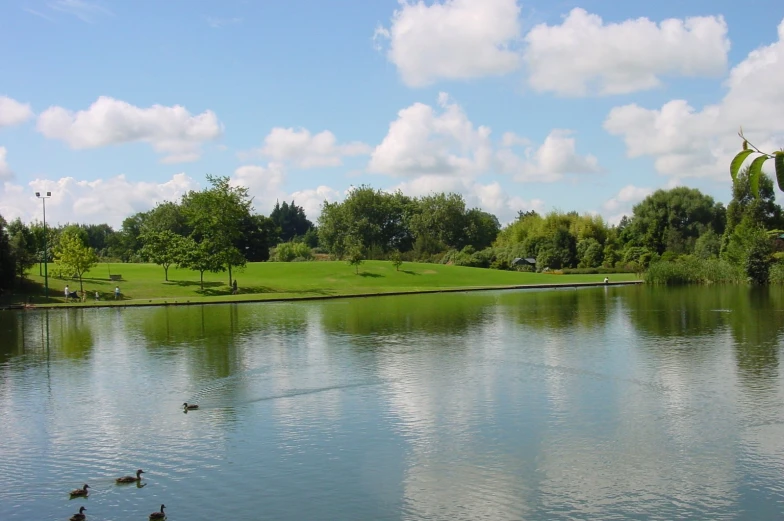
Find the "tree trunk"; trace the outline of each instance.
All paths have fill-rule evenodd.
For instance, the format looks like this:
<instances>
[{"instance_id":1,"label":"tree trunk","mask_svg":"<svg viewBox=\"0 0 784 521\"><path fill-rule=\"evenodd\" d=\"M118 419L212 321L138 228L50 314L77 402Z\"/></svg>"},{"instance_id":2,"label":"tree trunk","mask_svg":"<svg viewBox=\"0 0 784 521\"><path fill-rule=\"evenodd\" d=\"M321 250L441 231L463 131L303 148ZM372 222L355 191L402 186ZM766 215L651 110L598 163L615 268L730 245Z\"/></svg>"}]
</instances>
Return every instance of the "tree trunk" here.
<instances>
[{"instance_id":1,"label":"tree trunk","mask_svg":"<svg viewBox=\"0 0 784 521\"><path fill-rule=\"evenodd\" d=\"M80 292L82 293L84 292L83 288L82 273L78 273L79 280L80 284Z\"/></svg>"},{"instance_id":2,"label":"tree trunk","mask_svg":"<svg viewBox=\"0 0 784 521\"><path fill-rule=\"evenodd\" d=\"M201 291L203 292L204 287L203 286L203 276L204 270L201 270L200 273L200 279Z\"/></svg>"},{"instance_id":3,"label":"tree trunk","mask_svg":"<svg viewBox=\"0 0 784 521\"><path fill-rule=\"evenodd\" d=\"M164 265L165 275L165 281L168 282L168 270L169 266L168 265Z\"/></svg>"},{"instance_id":4,"label":"tree trunk","mask_svg":"<svg viewBox=\"0 0 784 521\"><path fill-rule=\"evenodd\" d=\"M232 285L232 268L231 264L228 264L229 283L230 288Z\"/></svg>"}]
</instances>

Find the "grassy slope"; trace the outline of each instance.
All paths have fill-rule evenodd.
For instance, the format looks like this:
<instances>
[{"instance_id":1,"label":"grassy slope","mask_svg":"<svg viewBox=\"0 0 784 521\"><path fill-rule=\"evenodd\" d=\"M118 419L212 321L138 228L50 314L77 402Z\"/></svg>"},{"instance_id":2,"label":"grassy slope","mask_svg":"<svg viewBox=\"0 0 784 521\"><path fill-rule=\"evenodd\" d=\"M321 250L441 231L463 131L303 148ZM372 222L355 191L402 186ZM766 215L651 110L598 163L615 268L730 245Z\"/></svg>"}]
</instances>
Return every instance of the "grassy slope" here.
<instances>
[{"instance_id":1,"label":"grassy slope","mask_svg":"<svg viewBox=\"0 0 784 521\"><path fill-rule=\"evenodd\" d=\"M104 301L113 299L114 282L109 280L109 273L122 275L123 280L119 282L125 304L142 303L164 299L170 301L248 300L369 293L403 292L438 289L561 283L598 282L603 280L604 275L566 275L523 273L432 264L404 263L398 272L388 261L367 261L361 265L357 275L354 267L343 262L251 263L243 270L233 272L238 281L240 296L231 296L227 273L205 273L205 292L200 291L198 272L169 268L169 282L164 282L164 272L161 267L151 264L100 264L84 276L84 287L88 294L88 303L94 302L93 295L96 290L100 292ZM49 277L50 303L63 302L63 289L67 282L73 291L79 289L79 281L54 279ZM36 266L28 275L37 286L30 292L41 296L43 281ZM635 280L634 274L610 274L611 281ZM35 302L41 304L44 298L38 297Z\"/></svg>"}]
</instances>

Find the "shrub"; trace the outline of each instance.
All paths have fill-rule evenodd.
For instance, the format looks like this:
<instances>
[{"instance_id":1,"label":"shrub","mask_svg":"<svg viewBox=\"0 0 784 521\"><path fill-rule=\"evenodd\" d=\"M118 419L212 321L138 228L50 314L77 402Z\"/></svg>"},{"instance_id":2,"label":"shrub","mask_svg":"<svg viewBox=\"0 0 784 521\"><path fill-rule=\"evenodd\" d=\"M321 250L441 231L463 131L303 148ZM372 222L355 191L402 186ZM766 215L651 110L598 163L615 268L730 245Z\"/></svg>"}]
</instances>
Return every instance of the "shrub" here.
<instances>
[{"instance_id":1,"label":"shrub","mask_svg":"<svg viewBox=\"0 0 784 521\"><path fill-rule=\"evenodd\" d=\"M644 276L645 282L651 284L673 285L696 284L740 283L745 280L743 273L736 267L724 260L716 259L698 259L691 256L687 256L678 261L657 261L650 265Z\"/></svg>"},{"instance_id":2,"label":"shrub","mask_svg":"<svg viewBox=\"0 0 784 521\"><path fill-rule=\"evenodd\" d=\"M306 260L310 260L313 258L313 254L310 248L304 243L286 242L278 245L271 256L274 261L281 262L291 262L296 260L294 259Z\"/></svg>"}]
</instances>

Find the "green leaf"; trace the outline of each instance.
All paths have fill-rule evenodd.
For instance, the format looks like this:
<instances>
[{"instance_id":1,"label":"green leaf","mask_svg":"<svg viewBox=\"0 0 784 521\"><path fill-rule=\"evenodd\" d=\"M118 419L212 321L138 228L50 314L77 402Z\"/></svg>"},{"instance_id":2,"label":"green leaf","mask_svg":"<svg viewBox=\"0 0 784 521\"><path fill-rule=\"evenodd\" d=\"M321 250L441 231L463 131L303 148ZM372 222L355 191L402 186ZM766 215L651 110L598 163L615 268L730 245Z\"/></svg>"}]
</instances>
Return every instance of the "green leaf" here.
<instances>
[{"instance_id":1,"label":"green leaf","mask_svg":"<svg viewBox=\"0 0 784 521\"><path fill-rule=\"evenodd\" d=\"M780 190L784 192L784 151L777 151L774 156L775 171L778 184Z\"/></svg>"},{"instance_id":2,"label":"green leaf","mask_svg":"<svg viewBox=\"0 0 784 521\"><path fill-rule=\"evenodd\" d=\"M734 183L736 181L737 175L743 163L749 155L754 152L751 150L743 150L737 154L731 163L730 170L731 177Z\"/></svg>"},{"instance_id":3,"label":"green leaf","mask_svg":"<svg viewBox=\"0 0 784 521\"><path fill-rule=\"evenodd\" d=\"M749 173L750 185L752 193L755 197L759 197L759 180L762 173L762 165L770 158L767 155L763 155L754 159L749 168Z\"/></svg>"}]
</instances>

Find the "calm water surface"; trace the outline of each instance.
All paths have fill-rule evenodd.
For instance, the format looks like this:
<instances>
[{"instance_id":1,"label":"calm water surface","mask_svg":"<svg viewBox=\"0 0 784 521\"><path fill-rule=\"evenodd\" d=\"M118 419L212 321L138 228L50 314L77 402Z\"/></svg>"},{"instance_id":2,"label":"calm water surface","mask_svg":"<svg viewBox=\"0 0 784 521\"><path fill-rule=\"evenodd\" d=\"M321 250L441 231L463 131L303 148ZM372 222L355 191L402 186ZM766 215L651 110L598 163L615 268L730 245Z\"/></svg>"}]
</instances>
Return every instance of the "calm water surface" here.
<instances>
[{"instance_id":1,"label":"calm water surface","mask_svg":"<svg viewBox=\"0 0 784 521\"><path fill-rule=\"evenodd\" d=\"M0 313L0 520L66 519L84 504L89 520L140 520L165 502L169 521L228 518L288 521L327 520L781 519L784 515L784 382L779 367L784 329L784 289L753 291L746 288L659 289L632 287L571 290L497 292L376 298L322 302L130 309L68 310ZM144 486L116 486L113 480L144 468ZM68 491L88 482L93 490L88 499L69 500ZM199 403L201 410L182 413L183 401Z\"/></svg>"}]
</instances>

